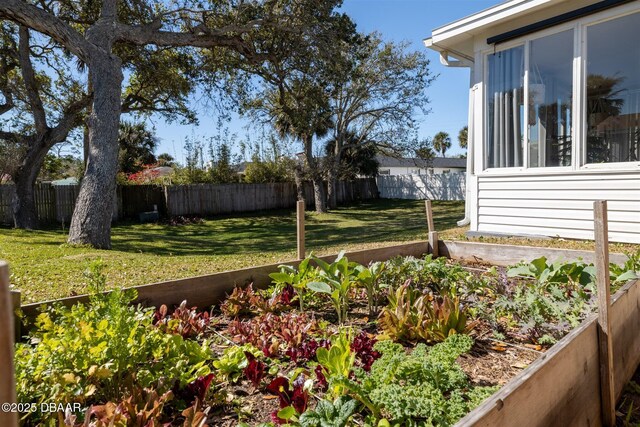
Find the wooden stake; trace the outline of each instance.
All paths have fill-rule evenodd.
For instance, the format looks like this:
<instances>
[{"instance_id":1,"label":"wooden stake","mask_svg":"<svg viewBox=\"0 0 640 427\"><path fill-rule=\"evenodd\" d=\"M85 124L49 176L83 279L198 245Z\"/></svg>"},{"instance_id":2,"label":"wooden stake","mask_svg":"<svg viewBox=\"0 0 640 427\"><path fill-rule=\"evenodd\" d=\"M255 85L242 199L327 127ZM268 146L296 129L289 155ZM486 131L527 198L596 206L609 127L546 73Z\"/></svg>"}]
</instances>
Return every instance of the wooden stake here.
<instances>
[{"instance_id":1,"label":"wooden stake","mask_svg":"<svg viewBox=\"0 0 640 427\"><path fill-rule=\"evenodd\" d=\"M427 217L428 232L432 232L435 231L433 219L432 209L431 200L425 200L426 217Z\"/></svg>"},{"instance_id":2,"label":"wooden stake","mask_svg":"<svg viewBox=\"0 0 640 427\"><path fill-rule=\"evenodd\" d=\"M609 255L608 244L608 224L607 201L595 201L594 206L594 226L595 248L595 259L598 301L598 329L599 345L602 411L603 425L607 427L614 427L616 421L615 408L616 400L614 384L613 357L613 350L610 317L609 311L611 306L610 293Z\"/></svg>"},{"instance_id":3,"label":"wooden stake","mask_svg":"<svg viewBox=\"0 0 640 427\"><path fill-rule=\"evenodd\" d=\"M19 319L16 319L15 312L21 308L21 292L18 290L10 290L10 297L14 322L15 340L18 341L21 336L21 323Z\"/></svg>"},{"instance_id":4,"label":"wooden stake","mask_svg":"<svg viewBox=\"0 0 640 427\"><path fill-rule=\"evenodd\" d=\"M298 201L297 204L297 258L300 260L304 259L306 255L305 248L305 201Z\"/></svg>"},{"instance_id":5,"label":"wooden stake","mask_svg":"<svg viewBox=\"0 0 640 427\"><path fill-rule=\"evenodd\" d=\"M14 326L13 328L14 316L9 291L9 272L8 265L4 262L0 260L0 404L11 403L16 403L16 389L15 385L13 361L14 337ZM3 426L13 427L18 425L17 412L0 410L0 425Z\"/></svg>"},{"instance_id":6,"label":"wooden stake","mask_svg":"<svg viewBox=\"0 0 640 427\"><path fill-rule=\"evenodd\" d=\"M438 239L438 234L434 226L432 209L431 200L425 200L425 207L427 220L429 249L435 258L439 256Z\"/></svg>"}]
</instances>

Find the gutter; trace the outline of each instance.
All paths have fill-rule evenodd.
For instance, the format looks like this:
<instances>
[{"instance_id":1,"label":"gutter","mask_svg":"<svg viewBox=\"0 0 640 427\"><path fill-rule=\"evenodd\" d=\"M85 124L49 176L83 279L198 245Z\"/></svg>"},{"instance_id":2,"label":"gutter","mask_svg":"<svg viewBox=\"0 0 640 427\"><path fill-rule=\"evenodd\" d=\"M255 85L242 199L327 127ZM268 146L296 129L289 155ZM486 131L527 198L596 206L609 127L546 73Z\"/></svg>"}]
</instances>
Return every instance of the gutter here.
<instances>
[{"instance_id":1,"label":"gutter","mask_svg":"<svg viewBox=\"0 0 640 427\"><path fill-rule=\"evenodd\" d=\"M475 92L479 86L474 85L470 88L468 114L469 114L467 140L467 165L465 189L465 217L456 223L458 227L469 225L471 221L471 203L470 199L471 191L471 179L468 178L474 174L474 145L472 139L473 139L475 122L474 117L474 112ZM470 81L473 83L473 69L471 69Z\"/></svg>"}]
</instances>

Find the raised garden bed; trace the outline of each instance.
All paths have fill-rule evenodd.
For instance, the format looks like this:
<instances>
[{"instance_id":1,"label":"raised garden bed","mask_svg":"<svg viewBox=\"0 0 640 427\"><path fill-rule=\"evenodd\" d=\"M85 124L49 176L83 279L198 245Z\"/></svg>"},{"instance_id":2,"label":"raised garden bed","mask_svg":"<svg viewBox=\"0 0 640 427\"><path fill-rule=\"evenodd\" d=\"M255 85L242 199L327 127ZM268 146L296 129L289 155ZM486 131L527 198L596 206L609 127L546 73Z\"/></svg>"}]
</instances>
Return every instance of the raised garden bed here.
<instances>
[{"instance_id":1,"label":"raised garden bed","mask_svg":"<svg viewBox=\"0 0 640 427\"><path fill-rule=\"evenodd\" d=\"M581 262L553 264L543 259L512 269L490 266L492 253L501 256L494 264L512 264L503 246L440 242L440 253L462 261L425 258L426 242L417 243L329 257L280 268L274 265L136 288L137 295L118 292L107 295L62 300L67 306L90 299L93 309L56 307L38 317L28 343L19 344L17 352L19 402L74 402L89 408L92 425L139 416L180 425L255 425L271 421L305 425L451 425L460 420L459 425L600 425L597 334L592 314L594 307L593 268ZM636 281L621 288L611 311L617 359L622 367L615 377L623 385L637 367L640 342L624 322L640 325L640 315L631 307L640 306L640 291ZM588 254L530 247L524 258L587 258ZM26 426L42 421L42 412L26 416ZM144 302L159 309L126 307L128 301ZM67 425L81 424L82 414L68 414ZM241 287L252 281L259 288L275 282L269 291ZM22 308L31 319L37 311L33 304ZM101 277L98 269L93 273L96 289L100 289ZM614 277L624 279L622 269L613 269ZM368 263L395 258L384 264ZM503 385L500 391L481 403Z\"/></svg>"}]
</instances>

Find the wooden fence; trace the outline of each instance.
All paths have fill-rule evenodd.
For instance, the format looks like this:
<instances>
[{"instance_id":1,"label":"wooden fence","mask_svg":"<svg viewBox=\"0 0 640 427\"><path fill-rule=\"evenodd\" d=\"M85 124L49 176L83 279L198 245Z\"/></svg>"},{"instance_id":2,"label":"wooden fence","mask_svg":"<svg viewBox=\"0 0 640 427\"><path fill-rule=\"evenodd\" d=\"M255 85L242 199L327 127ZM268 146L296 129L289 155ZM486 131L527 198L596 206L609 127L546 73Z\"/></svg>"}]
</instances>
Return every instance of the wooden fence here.
<instances>
[{"instance_id":1,"label":"wooden fence","mask_svg":"<svg viewBox=\"0 0 640 427\"><path fill-rule=\"evenodd\" d=\"M466 173L447 173L441 174L419 175L415 174L405 175L381 175L377 177L377 183L380 193L380 198L390 198L420 200L465 200L465 189Z\"/></svg>"},{"instance_id":2,"label":"wooden fence","mask_svg":"<svg viewBox=\"0 0 640 427\"><path fill-rule=\"evenodd\" d=\"M41 223L63 223L68 224L71 219L79 191L79 185L59 185L55 186L48 183L37 184L34 189L34 193L38 218ZM13 224L12 203L13 197L15 193L15 187L12 185L0 185L0 224ZM122 216L119 207L122 206L122 199L119 195L115 202L113 217L114 220ZM138 196L132 198L134 201Z\"/></svg>"},{"instance_id":3,"label":"wooden fence","mask_svg":"<svg viewBox=\"0 0 640 427\"><path fill-rule=\"evenodd\" d=\"M208 215L274 209L292 208L296 206L297 196L295 184L291 183L267 183L263 184L224 184L220 185L212 184L182 185L165 187L165 197L169 216L196 214L201 215ZM337 203L348 203L353 201L377 198L378 194L375 178L364 178L346 182L339 182L336 189ZM307 206L313 206L313 189L311 183L304 183L304 195Z\"/></svg>"},{"instance_id":4,"label":"wooden fence","mask_svg":"<svg viewBox=\"0 0 640 427\"><path fill-rule=\"evenodd\" d=\"M297 195L294 183L269 183L267 184L199 184L161 187L151 185L119 186L114 206L113 219L126 218L137 218L138 213L156 210L162 215L205 215L275 209L290 208L295 206ZM37 184L35 190L35 198L39 221L43 223L70 223L79 189L77 185L54 186L50 184ZM352 182L339 182L337 186L338 203L346 203L358 200L378 198L378 191L374 178L356 180ZM13 224L12 211L12 200L15 190L13 185L0 185L0 224ZM313 206L313 189L310 183L306 183L304 189L305 198L308 206Z\"/></svg>"}]
</instances>

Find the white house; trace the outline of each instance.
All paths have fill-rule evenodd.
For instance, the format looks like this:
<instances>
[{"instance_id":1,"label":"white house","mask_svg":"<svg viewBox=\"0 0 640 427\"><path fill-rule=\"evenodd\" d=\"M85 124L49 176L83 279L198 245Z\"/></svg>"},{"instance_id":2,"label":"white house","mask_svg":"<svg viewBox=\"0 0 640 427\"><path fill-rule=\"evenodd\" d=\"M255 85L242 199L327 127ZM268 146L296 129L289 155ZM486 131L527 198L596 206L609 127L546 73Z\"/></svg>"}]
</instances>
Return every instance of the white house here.
<instances>
[{"instance_id":1,"label":"white house","mask_svg":"<svg viewBox=\"0 0 640 427\"><path fill-rule=\"evenodd\" d=\"M593 200L609 200L609 236L612 241L640 243L640 1L618 0L510 0L434 30L424 45L439 52L443 64L455 67L468 67L471 71L469 99L469 142L467 172L466 219L472 233L562 236L560 237L593 239Z\"/></svg>"},{"instance_id":2,"label":"white house","mask_svg":"<svg viewBox=\"0 0 640 427\"><path fill-rule=\"evenodd\" d=\"M406 175L410 174L423 175L450 173L465 172L467 163L467 159L457 158L452 158L438 157L428 160L417 158L396 158L382 155L378 155L377 159L379 163L378 172L381 175Z\"/></svg>"}]
</instances>

